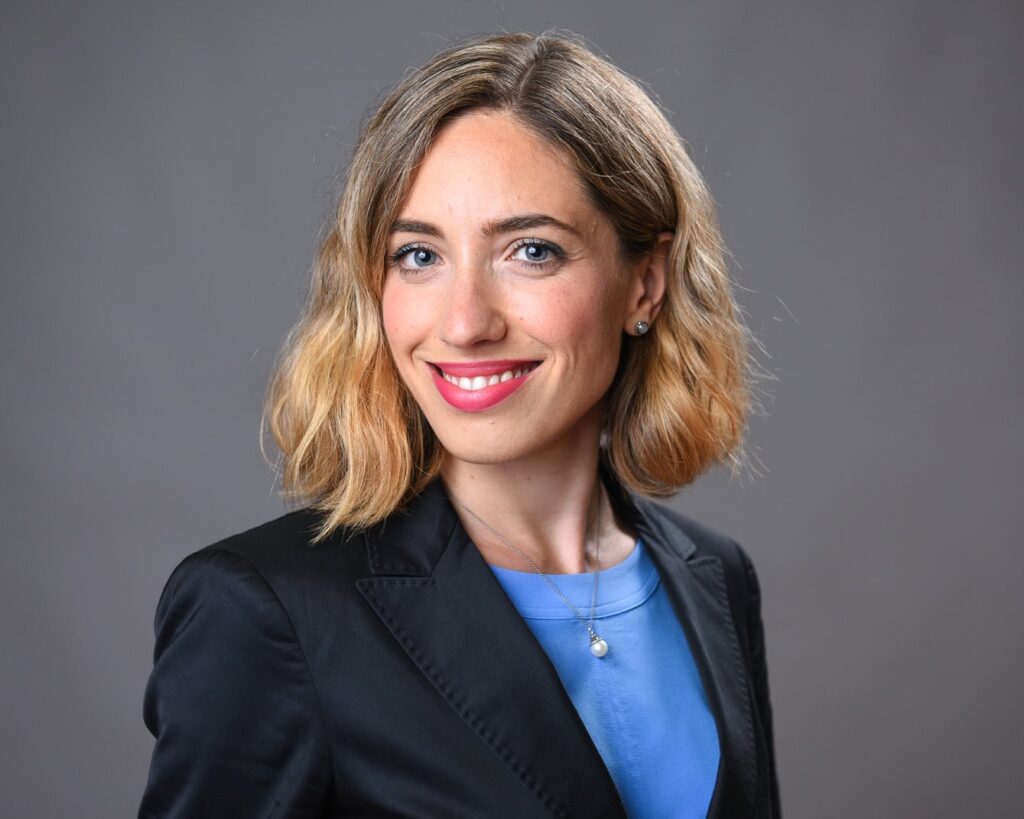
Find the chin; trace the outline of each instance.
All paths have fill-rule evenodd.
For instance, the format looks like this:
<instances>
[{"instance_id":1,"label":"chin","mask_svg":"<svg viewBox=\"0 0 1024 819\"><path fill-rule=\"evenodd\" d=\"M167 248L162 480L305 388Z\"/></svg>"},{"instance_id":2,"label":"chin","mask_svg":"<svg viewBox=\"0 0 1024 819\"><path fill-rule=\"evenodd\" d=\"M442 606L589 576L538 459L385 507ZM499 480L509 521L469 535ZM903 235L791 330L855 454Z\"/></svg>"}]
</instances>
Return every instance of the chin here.
<instances>
[{"instance_id":1,"label":"chin","mask_svg":"<svg viewBox=\"0 0 1024 819\"><path fill-rule=\"evenodd\" d=\"M484 465L494 465L512 462L530 453L531 450L504 445L486 444L475 445L461 440L452 446L447 444L444 439L439 439L447 456L463 462Z\"/></svg>"},{"instance_id":2,"label":"chin","mask_svg":"<svg viewBox=\"0 0 1024 819\"><path fill-rule=\"evenodd\" d=\"M524 440L524 436L518 436L519 440L514 441L489 439L483 436L475 436L469 437L455 433L438 434L434 432L447 456L463 462L484 465L494 465L508 463L530 455L539 450L538 441L531 435L529 440Z\"/></svg>"}]
</instances>

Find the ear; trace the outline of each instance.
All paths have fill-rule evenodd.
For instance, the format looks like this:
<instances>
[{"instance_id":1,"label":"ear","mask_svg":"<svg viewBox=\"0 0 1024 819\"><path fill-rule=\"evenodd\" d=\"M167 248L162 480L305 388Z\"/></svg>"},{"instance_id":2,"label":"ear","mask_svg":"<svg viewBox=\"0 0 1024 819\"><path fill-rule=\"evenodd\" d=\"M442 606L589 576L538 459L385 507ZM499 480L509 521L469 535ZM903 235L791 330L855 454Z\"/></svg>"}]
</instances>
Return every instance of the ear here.
<instances>
[{"instance_id":1,"label":"ear","mask_svg":"<svg viewBox=\"0 0 1024 819\"><path fill-rule=\"evenodd\" d=\"M651 325L660 310L665 294L671 260L671 249L676 235L671 231L662 231L656 238L654 247L633 266L630 276L629 293L626 308L624 328L629 335L636 335L635 326L638 321L644 321Z\"/></svg>"}]
</instances>

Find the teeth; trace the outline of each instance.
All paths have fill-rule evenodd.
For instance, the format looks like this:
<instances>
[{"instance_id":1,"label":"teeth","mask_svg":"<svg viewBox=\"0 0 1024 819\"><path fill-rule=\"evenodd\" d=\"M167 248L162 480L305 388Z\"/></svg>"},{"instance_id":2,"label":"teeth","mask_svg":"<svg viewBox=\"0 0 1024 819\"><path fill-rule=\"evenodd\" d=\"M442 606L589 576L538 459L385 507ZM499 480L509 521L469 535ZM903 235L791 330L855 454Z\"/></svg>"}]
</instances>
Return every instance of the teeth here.
<instances>
[{"instance_id":1,"label":"teeth","mask_svg":"<svg viewBox=\"0 0 1024 819\"><path fill-rule=\"evenodd\" d=\"M533 369L537 365L527 365L519 368L507 370L500 374L495 374L488 377L484 376L477 376L473 378L453 376L442 372L443 377L448 381L464 390L474 391L519 377Z\"/></svg>"}]
</instances>

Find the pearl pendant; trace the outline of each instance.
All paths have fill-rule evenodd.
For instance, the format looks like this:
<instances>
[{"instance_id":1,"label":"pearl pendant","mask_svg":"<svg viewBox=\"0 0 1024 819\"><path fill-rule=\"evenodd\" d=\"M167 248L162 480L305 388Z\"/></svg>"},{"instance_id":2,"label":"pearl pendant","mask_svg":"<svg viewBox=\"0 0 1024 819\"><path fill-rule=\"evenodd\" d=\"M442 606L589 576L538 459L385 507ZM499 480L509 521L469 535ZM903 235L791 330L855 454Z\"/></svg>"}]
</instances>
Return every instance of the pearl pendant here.
<instances>
[{"instance_id":1,"label":"pearl pendant","mask_svg":"<svg viewBox=\"0 0 1024 819\"><path fill-rule=\"evenodd\" d=\"M608 651L608 645L606 641L595 633L591 637L590 649L593 656L600 658L604 657Z\"/></svg>"}]
</instances>

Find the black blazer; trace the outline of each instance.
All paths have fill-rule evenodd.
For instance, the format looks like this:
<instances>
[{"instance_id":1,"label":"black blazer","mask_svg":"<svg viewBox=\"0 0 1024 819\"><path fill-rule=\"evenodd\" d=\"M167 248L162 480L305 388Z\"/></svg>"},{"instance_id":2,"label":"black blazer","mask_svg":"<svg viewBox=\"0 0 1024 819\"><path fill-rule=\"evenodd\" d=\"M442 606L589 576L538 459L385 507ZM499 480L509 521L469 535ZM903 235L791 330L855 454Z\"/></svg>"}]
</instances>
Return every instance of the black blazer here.
<instances>
[{"instance_id":1,"label":"black blazer","mask_svg":"<svg viewBox=\"0 0 1024 819\"><path fill-rule=\"evenodd\" d=\"M145 694L144 719L156 741L139 817L242 819L325 817L624 818L624 809L610 775L549 660L462 527L440 481L435 481L402 513L357 536L340 532L315 547L308 544L317 513L301 509L192 553L172 571L157 608L154 665ZM758 585L751 561L735 542L609 481L611 501L645 541L691 644L718 728L721 759L709 817L763 819L780 817Z\"/></svg>"}]
</instances>

